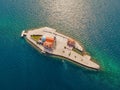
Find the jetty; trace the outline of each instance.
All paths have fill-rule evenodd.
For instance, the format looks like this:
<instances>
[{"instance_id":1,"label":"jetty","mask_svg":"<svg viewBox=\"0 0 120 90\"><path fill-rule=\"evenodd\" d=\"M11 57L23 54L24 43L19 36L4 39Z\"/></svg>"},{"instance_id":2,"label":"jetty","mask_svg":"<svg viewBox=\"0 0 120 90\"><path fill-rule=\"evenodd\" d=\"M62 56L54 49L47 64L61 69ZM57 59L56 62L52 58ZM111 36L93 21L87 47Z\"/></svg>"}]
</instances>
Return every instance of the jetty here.
<instances>
[{"instance_id":1,"label":"jetty","mask_svg":"<svg viewBox=\"0 0 120 90\"><path fill-rule=\"evenodd\" d=\"M21 38L22 37L26 36L25 30L23 30L21 34Z\"/></svg>"},{"instance_id":2,"label":"jetty","mask_svg":"<svg viewBox=\"0 0 120 90\"><path fill-rule=\"evenodd\" d=\"M91 56L87 54L83 53L85 52L83 47L75 40L69 37L57 32L56 30L48 27L44 27L42 28L30 30L26 31L28 32L23 31L21 35L21 37L25 37L28 42L34 46L43 53L47 53L48 54L57 56L66 58L68 60L83 66L93 69L99 70L100 68L100 66L92 60Z\"/></svg>"}]
</instances>

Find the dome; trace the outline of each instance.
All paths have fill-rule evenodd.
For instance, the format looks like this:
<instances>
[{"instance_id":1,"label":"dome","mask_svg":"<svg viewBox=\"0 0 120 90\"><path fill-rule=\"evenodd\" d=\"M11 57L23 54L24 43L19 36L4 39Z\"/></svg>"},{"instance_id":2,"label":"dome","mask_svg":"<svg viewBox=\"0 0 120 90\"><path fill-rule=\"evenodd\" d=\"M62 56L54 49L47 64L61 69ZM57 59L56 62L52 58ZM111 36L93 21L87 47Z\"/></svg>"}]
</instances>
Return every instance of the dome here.
<instances>
[{"instance_id":1,"label":"dome","mask_svg":"<svg viewBox=\"0 0 120 90\"><path fill-rule=\"evenodd\" d=\"M46 36L42 36L41 40L43 41L41 42L45 42L46 40Z\"/></svg>"}]
</instances>

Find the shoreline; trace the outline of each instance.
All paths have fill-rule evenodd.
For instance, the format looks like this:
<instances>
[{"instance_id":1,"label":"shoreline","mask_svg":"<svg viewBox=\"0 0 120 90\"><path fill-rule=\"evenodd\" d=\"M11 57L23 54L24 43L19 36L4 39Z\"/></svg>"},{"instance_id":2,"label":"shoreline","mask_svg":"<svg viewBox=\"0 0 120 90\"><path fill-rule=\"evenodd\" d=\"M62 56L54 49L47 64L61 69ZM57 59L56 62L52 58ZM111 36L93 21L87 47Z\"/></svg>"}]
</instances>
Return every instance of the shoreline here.
<instances>
[{"instance_id":1,"label":"shoreline","mask_svg":"<svg viewBox=\"0 0 120 90\"><path fill-rule=\"evenodd\" d=\"M100 68L98 64L96 64L95 60L93 61L93 59L91 58L91 56L85 51L85 49L82 47L83 45L81 46L81 43L78 43L78 41L75 40L76 43L77 45L77 47L79 50L82 50L83 53L84 53L83 55L78 54L77 53L75 54L75 52L74 51L70 51L70 52L72 52L73 55L72 56L66 56L66 55L59 53L60 51L59 50L51 53L47 52L48 54L47 55L49 54L51 57L54 56L55 57L63 58L66 59L68 61L72 62L73 63L79 65L86 68L85 68L92 69L92 70L99 70ZM42 50L43 48L41 49L42 46L38 46L38 44L37 43L35 43L35 41L30 38L30 35L34 34L34 32L38 32L41 28L40 29L32 29L32 30L27 30L27 31L25 31L26 32L25 35L27 35L27 33L29 33L28 36L25 37L26 40L30 45L32 45L32 47L34 47L36 50L39 51L41 54L44 54L41 51L44 51ZM60 38L60 37L64 39L66 39L71 38L62 34L57 32L57 33L55 29L53 29L53 31L45 31L45 33L52 33L53 34L54 33L55 35L58 35L58 38ZM69 52L69 50L68 51L67 50L65 54L67 54ZM75 54L75 57L77 55L77 58L75 58L73 56ZM78 61L78 60L82 60L82 61ZM78 56L78 55L80 55L80 56ZM78 57L80 58L78 59ZM84 59L83 61L82 59ZM98 65L97 67L96 65ZM95 64L95 67L94 64ZM52 29L50 28L50 29ZM75 60L75 59L77 59ZM85 59L87 59L85 60ZM86 61L86 60L88 60ZM33 33L32 32L33 32ZM40 32L39 33L40 33ZM32 33L32 34L31 33ZM58 53L58 54L57 53ZM74 58L74 59L73 58ZM91 66L92 65L92 66Z\"/></svg>"},{"instance_id":2,"label":"shoreline","mask_svg":"<svg viewBox=\"0 0 120 90\"><path fill-rule=\"evenodd\" d=\"M98 71L99 69L92 68L79 63L72 60L63 56L51 54L48 53L47 55L51 55L49 56L53 58L54 57L62 59L66 59L66 60L71 62L71 63L76 65L82 67L92 70ZM35 45L33 44L35 43L33 43L29 40L26 38L25 38L29 44L33 47L39 52L41 53L39 54L43 54L44 55L41 51L42 51L40 48ZM93 60L92 59L92 61L93 61Z\"/></svg>"}]
</instances>

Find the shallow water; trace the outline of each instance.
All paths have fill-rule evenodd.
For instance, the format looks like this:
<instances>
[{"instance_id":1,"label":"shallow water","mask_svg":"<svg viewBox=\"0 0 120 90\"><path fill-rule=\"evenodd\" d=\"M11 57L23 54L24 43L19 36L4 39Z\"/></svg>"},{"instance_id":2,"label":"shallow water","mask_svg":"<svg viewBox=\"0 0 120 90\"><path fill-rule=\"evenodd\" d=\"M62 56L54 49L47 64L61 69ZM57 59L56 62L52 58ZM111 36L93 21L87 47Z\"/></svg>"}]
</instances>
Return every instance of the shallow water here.
<instances>
[{"instance_id":1,"label":"shallow water","mask_svg":"<svg viewBox=\"0 0 120 90\"><path fill-rule=\"evenodd\" d=\"M120 68L119 70L120 62L119 60L120 56L120 33L119 35L120 27L120 7L119 5L120 1L118 0L113 1L113 0L81 0L31 0L1 0L0 3L0 62L0 73L1 71L0 80L0 89L3 90L62 90L88 90L92 89L95 90L118 90L120 87ZM90 71L84 68L71 63L65 60L64 62L60 59L52 57L47 57L41 54L36 50L29 45L25 40L20 38L21 30L27 30L33 28L37 28L45 26L55 28L59 32L69 36L77 40L82 43L88 53L94 58L96 62L100 64L102 70L98 72Z\"/></svg>"}]
</instances>

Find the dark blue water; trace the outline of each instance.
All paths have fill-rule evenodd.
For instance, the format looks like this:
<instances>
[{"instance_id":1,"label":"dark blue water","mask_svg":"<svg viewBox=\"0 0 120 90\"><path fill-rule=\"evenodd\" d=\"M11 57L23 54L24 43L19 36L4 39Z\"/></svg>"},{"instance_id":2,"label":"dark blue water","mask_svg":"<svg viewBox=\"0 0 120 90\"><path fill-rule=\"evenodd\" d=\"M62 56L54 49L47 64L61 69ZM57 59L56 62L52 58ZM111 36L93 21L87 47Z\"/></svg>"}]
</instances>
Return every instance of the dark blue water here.
<instances>
[{"instance_id":1,"label":"dark blue water","mask_svg":"<svg viewBox=\"0 0 120 90\"><path fill-rule=\"evenodd\" d=\"M59 0L4 0L0 0L0 90L119 90L120 86L120 58L120 28L120 1L118 0ZM91 71L84 68L71 63L67 61L62 62L62 59L57 58L53 57L48 57L41 54L26 42L24 39L20 38L20 33L21 35L22 30L28 30L34 28L44 27L45 26L51 27L57 29L57 31L69 36L77 40L82 43L88 53L94 58L96 62L100 64L101 70L98 72Z\"/></svg>"}]
</instances>

